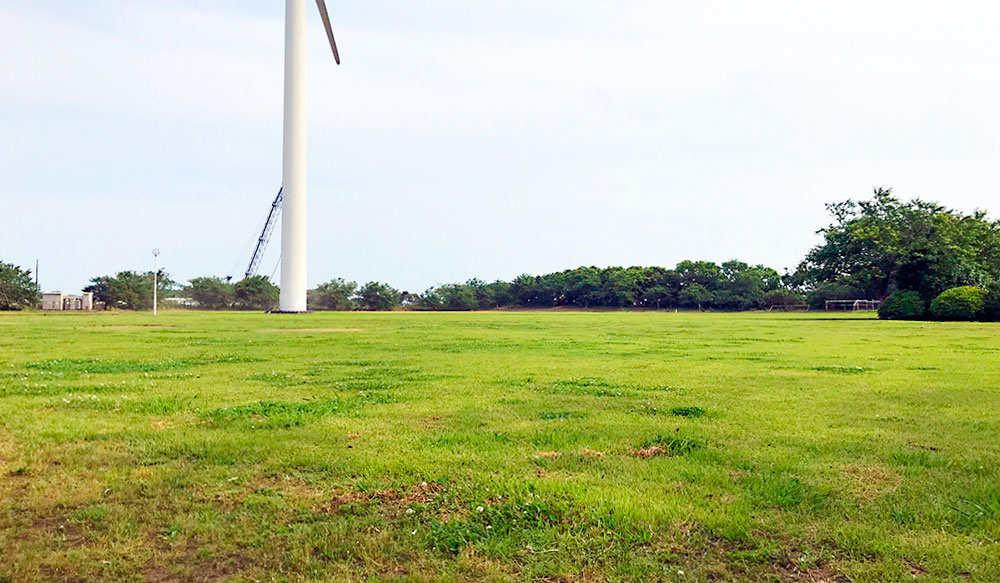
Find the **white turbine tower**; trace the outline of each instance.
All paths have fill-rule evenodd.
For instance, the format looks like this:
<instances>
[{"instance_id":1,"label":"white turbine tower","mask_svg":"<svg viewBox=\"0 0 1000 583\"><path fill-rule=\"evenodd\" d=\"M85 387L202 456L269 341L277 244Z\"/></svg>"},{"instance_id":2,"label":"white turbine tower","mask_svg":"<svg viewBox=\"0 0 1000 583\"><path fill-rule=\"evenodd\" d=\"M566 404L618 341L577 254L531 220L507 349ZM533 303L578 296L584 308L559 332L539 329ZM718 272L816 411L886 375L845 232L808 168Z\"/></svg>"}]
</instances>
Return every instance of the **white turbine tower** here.
<instances>
[{"instance_id":1,"label":"white turbine tower","mask_svg":"<svg viewBox=\"0 0 1000 583\"><path fill-rule=\"evenodd\" d=\"M285 33L285 65L283 155L283 205L281 247L281 268L279 310L283 312L303 312L307 310L307 280L306 276L307 240L305 83L306 73L306 0L286 0ZM336 62L341 63L324 0L316 1Z\"/></svg>"}]
</instances>

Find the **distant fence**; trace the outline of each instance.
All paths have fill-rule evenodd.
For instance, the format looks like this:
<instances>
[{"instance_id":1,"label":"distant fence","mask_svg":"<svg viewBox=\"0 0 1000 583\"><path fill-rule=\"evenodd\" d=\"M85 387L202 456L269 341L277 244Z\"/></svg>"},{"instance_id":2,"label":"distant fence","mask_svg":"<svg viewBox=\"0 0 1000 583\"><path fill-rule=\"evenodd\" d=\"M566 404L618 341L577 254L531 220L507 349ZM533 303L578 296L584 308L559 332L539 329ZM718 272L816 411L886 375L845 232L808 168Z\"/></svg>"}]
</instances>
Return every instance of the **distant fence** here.
<instances>
[{"instance_id":1,"label":"distant fence","mask_svg":"<svg viewBox=\"0 0 1000 583\"><path fill-rule=\"evenodd\" d=\"M878 300L866 300L859 299L855 300L826 300L825 305L826 311L878 311L881 302Z\"/></svg>"}]
</instances>

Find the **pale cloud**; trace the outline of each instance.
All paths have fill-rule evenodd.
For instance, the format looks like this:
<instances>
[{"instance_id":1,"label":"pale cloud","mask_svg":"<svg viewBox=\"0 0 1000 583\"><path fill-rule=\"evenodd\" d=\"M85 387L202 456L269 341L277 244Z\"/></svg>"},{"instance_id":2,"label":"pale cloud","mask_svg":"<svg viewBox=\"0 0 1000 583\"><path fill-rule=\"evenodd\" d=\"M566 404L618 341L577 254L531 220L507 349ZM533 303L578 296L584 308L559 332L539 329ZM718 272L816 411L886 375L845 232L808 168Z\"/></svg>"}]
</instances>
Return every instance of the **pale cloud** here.
<instances>
[{"instance_id":1,"label":"pale cloud","mask_svg":"<svg viewBox=\"0 0 1000 583\"><path fill-rule=\"evenodd\" d=\"M1000 127L1000 6L993 2L800 2L464 2L443 0L429 3L361 2L330 3L345 65L335 67L316 18L310 43L311 284L336 276L387 280L411 289L471 277L503 277L590 264L671 264L683 258L741 259L791 268L815 239L813 233L825 220L822 202L865 195L876 185L966 209L996 206L1000 172L997 138ZM181 278L228 271L276 189L280 174L282 3L277 0L131 3L104 0L83 4L51 0L0 5L0 103L7 142L0 148L5 208L0 231L0 258L27 263L39 256L47 267L46 287L78 288L91 275L144 265L149 246L163 247L165 263Z\"/></svg>"}]
</instances>

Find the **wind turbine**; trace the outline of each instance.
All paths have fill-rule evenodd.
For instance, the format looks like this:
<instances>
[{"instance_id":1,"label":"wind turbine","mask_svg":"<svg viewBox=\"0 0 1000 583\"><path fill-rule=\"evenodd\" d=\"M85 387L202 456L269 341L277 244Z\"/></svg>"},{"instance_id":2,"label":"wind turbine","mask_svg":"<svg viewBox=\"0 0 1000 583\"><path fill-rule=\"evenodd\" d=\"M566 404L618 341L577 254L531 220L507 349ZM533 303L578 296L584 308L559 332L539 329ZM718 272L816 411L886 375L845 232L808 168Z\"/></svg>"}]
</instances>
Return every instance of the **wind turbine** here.
<instances>
[{"instance_id":1,"label":"wind turbine","mask_svg":"<svg viewBox=\"0 0 1000 583\"><path fill-rule=\"evenodd\" d=\"M283 203L281 249L281 266L279 310L283 312L305 312L307 308L307 287L306 268L307 246L306 157L305 89L306 67L306 0L286 0L285 30L283 164ZM316 1L337 65L341 64L326 5L325 0Z\"/></svg>"}]
</instances>

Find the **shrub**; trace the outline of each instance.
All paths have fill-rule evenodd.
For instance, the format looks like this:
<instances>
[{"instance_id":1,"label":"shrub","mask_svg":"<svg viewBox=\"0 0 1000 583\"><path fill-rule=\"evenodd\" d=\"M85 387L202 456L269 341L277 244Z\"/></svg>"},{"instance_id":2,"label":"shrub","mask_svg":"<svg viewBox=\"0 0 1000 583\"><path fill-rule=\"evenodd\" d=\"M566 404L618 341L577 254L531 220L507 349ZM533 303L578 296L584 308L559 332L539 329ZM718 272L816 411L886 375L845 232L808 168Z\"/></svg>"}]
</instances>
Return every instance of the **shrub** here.
<instances>
[{"instance_id":1,"label":"shrub","mask_svg":"<svg viewBox=\"0 0 1000 583\"><path fill-rule=\"evenodd\" d=\"M986 291L981 288L969 286L964 286L949 289L943 292L931 303L930 312L936 318L942 320L974 320L983 316L985 303Z\"/></svg>"},{"instance_id":2,"label":"shrub","mask_svg":"<svg viewBox=\"0 0 1000 583\"><path fill-rule=\"evenodd\" d=\"M1000 321L1000 282L996 282L987 288L986 294L984 298L983 319L990 321Z\"/></svg>"},{"instance_id":3,"label":"shrub","mask_svg":"<svg viewBox=\"0 0 1000 583\"><path fill-rule=\"evenodd\" d=\"M886 299L880 306L878 313L880 319L891 320L911 320L920 319L925 316L925 305L918 292L912 291L901 291L893 294Z\"/></svg>"}]
</instances>

